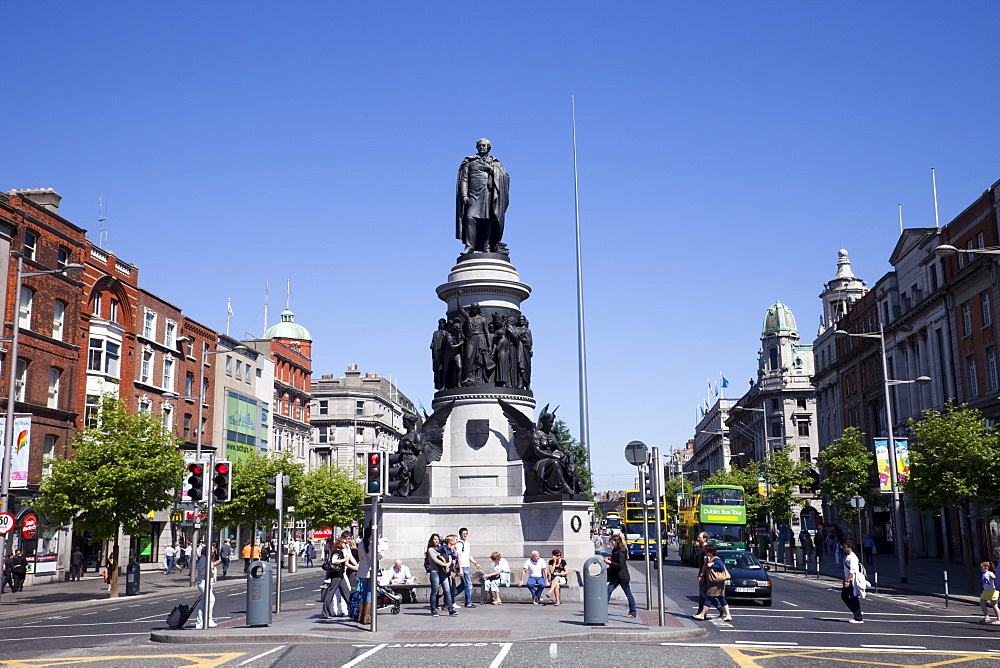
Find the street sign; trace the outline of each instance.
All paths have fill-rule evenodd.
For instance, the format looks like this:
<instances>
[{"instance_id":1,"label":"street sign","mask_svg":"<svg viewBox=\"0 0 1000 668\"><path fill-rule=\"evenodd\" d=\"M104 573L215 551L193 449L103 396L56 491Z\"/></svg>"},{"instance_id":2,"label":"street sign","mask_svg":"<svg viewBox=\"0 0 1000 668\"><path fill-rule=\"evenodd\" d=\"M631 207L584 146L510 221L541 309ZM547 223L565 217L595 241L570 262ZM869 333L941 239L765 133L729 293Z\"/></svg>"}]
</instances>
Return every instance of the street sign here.
<instances>
[{"instance_id":1,"label":"street sign","mask_svg":"<svg viewBox=\"0 0 1000 668\"><path fill-rule=\"evenodd\" d=\"M173 523L178 523L184 521L184 513L181 511L172 511L170 517L170 521Z\"/></svg>"},{"instance_id":2,"label":"street sign","mask_svg":"<svg viewBox=\"0 0 1000 668\"><path fill-rule=\"evenodd\" d=\"M0 513L0 535L5 535L13 529L15 524L15 519L13 515L9 513Z\"/></svg>"},{"instance_id":3,"label":"street sign","mask_svg":"<svg viewBox=\"0 0 1000 668\"><path fill-rule=\"evenodd\" d=\"M633 441L628 443L625 449L625 457L628 462L635 466L642 466L646 464L647 460L647 454L648 450L646 445L640 441Z\"/></svg>"},{"instance_id":4,"label":"street sign","mask_svg":"<svg viewBox=\"0 0 1000 668\"><path fill-rule=\"evenodd\" d=\"M850 500L850 504L852 507L857 509L864 508L866 504L865 498L859 495L854 495Z\"/></svg>"},{"instance_id":5,"label":"street sign","mask_svg":"<svg viewBox=\"0 0 1000 668\"><path fill-rule=\"evenodd\" d=\"M33 539L36 537L38 528L38 517L34 514L27 514L22 521L22 537L26 539Z\"/></svg>"}]
</instances>

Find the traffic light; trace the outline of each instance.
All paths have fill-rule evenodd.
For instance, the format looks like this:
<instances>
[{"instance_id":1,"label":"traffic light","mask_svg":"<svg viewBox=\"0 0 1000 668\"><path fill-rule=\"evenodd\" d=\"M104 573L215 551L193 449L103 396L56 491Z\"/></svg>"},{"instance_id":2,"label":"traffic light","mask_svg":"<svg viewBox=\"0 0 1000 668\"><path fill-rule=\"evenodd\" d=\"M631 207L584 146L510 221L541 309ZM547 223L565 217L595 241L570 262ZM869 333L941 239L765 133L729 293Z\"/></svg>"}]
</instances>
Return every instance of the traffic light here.
<instances>
[{"instance_id":1,"label":"traffic light","mask_svg":"<svg viewBox=\"0 0 1000 668\"><path fill-rule=\"evenodd\" d=\"M266 491L267 498L266 500L268 505L274 506L279 509L283 507L283 476L279 476L275 478L268 478L266 482L270 486Z\"/></svg>"},{"instance_id":2,"label":"traffic light","mask_svg":"<svg viewBox=\"0 0 1000 668\"><path fill-rule=\"evenodd\" d=\"M366 486L365 490L367 495L376 497L383 495L387 470L384 465L384 453L380 451L369 451L366 457Z\"/></svg>"},{"instance_id":3,"label":"traffic light","mask_svg":"<svg viewBox=\"0 0 1000 668\"><path fill-rule=\"evenodd\" d=\"M186 487L183 494L192 501L197 502L202 500L204 492L204 464L200 462L192 462L187 465L187 470Z\"/></svg>"},{"instance_id":4,"label":"traffic light","mask_svg":"<svg viewBox=\"0 0 1000 668\"><path fill-rule=\"evenodd\" d=\"M655 505L654 483L652 471L647 466L642 473L643 494L644 504L648 506Z\"/></svg>"},{"instance_id":5,"label":"traffic light","mask_svg":"<svg viewBox=\"0 0 1000 668\"><path fill-rule=\"evenodd\" d=\"M387 457L388 472L387 473L387 482L385 492L389 494L393 494L400 488L401 484L399 477L403 470L401 462L402 455L398 453L389 453Z\"/></svg>"},{"instance_id":6,"label":"traffic light","mask_svg":"<svg viewBox=\"0 0 1000 668\"><path fill-rule=\"evenodd\" d=\"M214 463L214 468L212 482L212 492L215 503L225 503L232 500L232 462L224 461Z\"/></svg>"}]
</instances>

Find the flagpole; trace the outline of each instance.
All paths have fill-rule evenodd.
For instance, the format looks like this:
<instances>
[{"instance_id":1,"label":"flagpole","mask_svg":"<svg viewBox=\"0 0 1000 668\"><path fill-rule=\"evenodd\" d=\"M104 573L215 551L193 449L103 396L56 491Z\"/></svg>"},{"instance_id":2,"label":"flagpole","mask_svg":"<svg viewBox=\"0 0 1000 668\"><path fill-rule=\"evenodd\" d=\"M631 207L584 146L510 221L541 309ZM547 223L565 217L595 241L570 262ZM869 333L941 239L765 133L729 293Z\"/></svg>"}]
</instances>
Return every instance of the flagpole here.
<instances>
[{"instance_id":1,"label":"flagpole","mask_svg":"<svg viewBox=\"0 0 1000 668\"><path fill-rule=\"evenodd\" d=\"M226 331L226 335L229 336L230 334L230 324L231 316L233 313L231 306L231 298L227 298L227 308Z\"/></svg>"}]
</instances>

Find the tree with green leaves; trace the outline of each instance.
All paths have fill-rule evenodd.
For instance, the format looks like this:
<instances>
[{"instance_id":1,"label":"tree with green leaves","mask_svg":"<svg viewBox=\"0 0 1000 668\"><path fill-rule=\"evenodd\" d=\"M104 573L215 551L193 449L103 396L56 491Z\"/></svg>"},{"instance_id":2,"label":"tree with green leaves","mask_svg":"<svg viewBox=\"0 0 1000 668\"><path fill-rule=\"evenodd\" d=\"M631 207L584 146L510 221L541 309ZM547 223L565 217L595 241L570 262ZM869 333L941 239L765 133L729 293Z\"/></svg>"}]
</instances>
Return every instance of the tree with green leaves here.
<instances>
[{"instance_id":1,"label":"tree with green leaves","mask_svg":"<svg viewBox=\"0 0 1000 668\"><path fill-rule=\"evenodd\" d=\"M366 500L362 480L334 467L320 467L304 474L301 479L295 513L296 519L305 520L310 528L327 527L347 527L353 521L361 521L363 517L362 505Z\"/></svg>"},{"instance_id":2,"label":"tree with green leaves","mask_svg":"<svg viewBox=\"0 0 1000 668\"><path fill-rule=\"evenodd\" d=\"M577 469L581 482L582 489L589 499L593 501L593 494L592 473L588 462L586 446L578 442L573 436L568 427L562 419L556 419L553 426L561 447L574 455Z\"/></svg>"},{"instance_id":3,"label":"tree with green leaves","mask_svg":"<svg viewBox=\"0 0 1000 668\"><path fill-rule=\"evenodd\" d=\"M274 478L281 472L290 477L290 484L284 490L284 505L298 507L299 497L304 470L303 464L294 461L290 452L262 454L253 452L233 462L232 473L232 501L215 506L215 523L217 527L234 526L252 526L257 522L271 524L277 521L278 517L277 509L267 503L268 478Z\"/></svg>"},{"instance_id":4,"label":"tree with green leaves","mask_svg":"<svg viewBox=\"0 0 1000 668\"><path fill-rule=\"evenodd\" d=\"M714 485L731 485L743 487L746 509L746 514L748 523L762 518L764 513L764 500L759 497L759 478L761 471L759 463L752 460L744 467L735 467L728 471L721 469L717 470L705 484Z\"/></svg>"},{"instance_id":5,"label":"tree with green leaves","mask_svg":"<svg viewBox=\"0 0 1000 668\"><path fill-rule=\"evenodd\" d=\"M763 473L768 485L768 493L762 505L775 521L786 525L790 524L794 506L802 505L803 497L798 494L801 487L810 487L815 483L812 476L813 468L810 462L792 458L792 445L771 452L764 464Z\"/></svg>"},{"instance_id":6,"label":"tree with green leaves","mask_svg":"<svg viewBox=\"0 0 1000 668\"><path fill-rule=\"evenodd\" d=\"M135 535L149 531L149 512L166 509L174 503L176 489L182 481L184 461L177 449L181 442L165 431L160 417L146 413L130 413L122 400L108 394L101 399L95 427L88 427L78 433L64 457L53 460L51 473L42 483L35 505L54 522L66 525L72 522L76 531L88 531L98 540L114 541L111 556L115 566L110 573L110 597L118 597L119 534Z\"/></svg>"},{"instance_id":7,"label":"tree with green leaves","mask_svg":"<svg viewBox=\"0 0 1000 668\"><path fill-rule=\"evenodd\" d=\"M980 411L963 404L959 406L949 403L943 411L925 410L921 418L908 421L915 438L909 447L910 475L903 487L917 509L924 511L933 511L943 508L958 507L959 527L969 590L972 591L975 555L972 545L972 535L968 522L971 502L992 502L1000 488L1000 443L997 431L987 426Z\"/></svg>"},{"instance_id":8,"label":"tree with green leaves","mask_svg":"<svg viewBox=\"0 0 1000 668\"><path fill-rule=\"evenodd\" d=\"M817 467L823 476L820 482L820 491L837 509L839 515L848 522L853 524L857 519L859 511L848 503L853 496L863 496L870 506L880 502L880 493L878 489L878 478L873 452L865 445L863 432L854 427L848 427L842 432L841 436L834 440L821 451L817 459Z\"/></svg>"}]
</instances>

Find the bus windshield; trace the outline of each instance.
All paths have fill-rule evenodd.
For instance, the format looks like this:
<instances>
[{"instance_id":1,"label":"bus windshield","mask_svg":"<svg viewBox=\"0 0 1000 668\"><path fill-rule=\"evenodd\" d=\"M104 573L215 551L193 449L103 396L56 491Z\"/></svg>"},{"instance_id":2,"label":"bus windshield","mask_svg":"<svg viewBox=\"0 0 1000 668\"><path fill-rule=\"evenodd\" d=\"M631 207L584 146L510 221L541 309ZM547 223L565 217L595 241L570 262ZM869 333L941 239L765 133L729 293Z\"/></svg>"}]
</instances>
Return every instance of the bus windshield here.
<instances>
[{"instance_id":1,"label":"bus windshield","mask_svg":"<svg viewBox=\"0 0 1000 668\"><path fill-rule=\"evenodd\" d=\"M701 503L704 505L719 505L744 506L744 493L742 489L711 488L702 490L701 495Z\"/></svg>"},{"instance_id":2,"label":"bus windshield","mask_svg":"<svg viewBox=\"0 0 1000 668\"><path fill-rule=\"evenodd\" d=\"M708 543L746 543L746 525L710 524L703 524L701 528L708 533Z\"/></svg>"}]
</instances>

